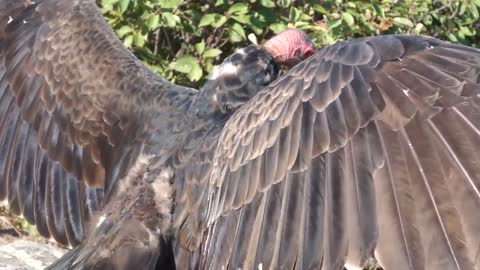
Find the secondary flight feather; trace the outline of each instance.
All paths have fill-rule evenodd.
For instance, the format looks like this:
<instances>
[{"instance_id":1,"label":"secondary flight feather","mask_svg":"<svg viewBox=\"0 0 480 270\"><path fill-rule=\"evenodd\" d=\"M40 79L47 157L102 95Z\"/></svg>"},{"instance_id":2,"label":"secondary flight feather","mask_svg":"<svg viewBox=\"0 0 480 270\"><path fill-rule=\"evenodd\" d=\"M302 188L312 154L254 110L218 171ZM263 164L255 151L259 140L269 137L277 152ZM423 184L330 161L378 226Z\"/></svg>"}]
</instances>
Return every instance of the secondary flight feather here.
<instances>
[{"instance_id":1,"label":"secondary flight feather","mask_svg":"<svg viewBox=\"0 0 480 270\"><path fill-rule=\"evenodd\" d=\"M479 269L480 231L479 221L480 139L480 50L427 37L398 35L363 38L337 43L314 52L312 44L303 33L291 29L261 45L239 50L224 62L200 91L171 84L142 65L117 39L102 17L93 0L0 1L0 199L7 199L13 210L37 225L40 234L77 247L52 267L127 269L132 266L148 269L174 267L181 269L280 269L339 269L345 265L352 268L367 266L377 261L385 269ZM280 64L294 67L283 76L277 75Z\"/></svg>"}]
</instances>

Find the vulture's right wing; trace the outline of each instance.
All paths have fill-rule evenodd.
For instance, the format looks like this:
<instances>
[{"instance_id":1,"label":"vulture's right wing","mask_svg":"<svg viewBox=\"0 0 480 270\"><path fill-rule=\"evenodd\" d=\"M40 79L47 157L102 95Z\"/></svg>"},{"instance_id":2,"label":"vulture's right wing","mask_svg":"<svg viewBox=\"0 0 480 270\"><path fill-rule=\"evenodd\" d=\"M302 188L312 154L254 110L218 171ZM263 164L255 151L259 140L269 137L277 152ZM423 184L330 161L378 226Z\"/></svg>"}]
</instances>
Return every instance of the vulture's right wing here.
<instances>
[{"instance_id":1,"label":"vulture's right wing","mask_svg":"<svg viewBox=\"0 0 480 270\"><path fill-rule=\"evenodd\" d=\"M176 223L180 226L178 262L208 269L339 269L345 264L364 266L374 255L385 269L472 269L480 267L480 51L430 38L409 36L381 36L342 42L323 49L260 92L229 119L223 131L208 138L185 170L184 181L177 189Z\"/></svg>"},{"instance_id":2,"label":"vulture's right wing","mask_svg":"<svg viewBox=\"0 0 480 270\"><path fill-rule=\"evenodd\" d=\"M142 65L138 59L123 46L105 21L93 0L60 1L54 0L0 0L0 200L7 200L14 212L23 214L29 222L36 224L41 235L50 236L62 244L77 244L84 236L84 220L90 219L93 211L101 205L110 192L116 180L128 170L149 137L154 134L161 138L161 132L168 130L172 126L160 126L152 120L159 119L175 121L185 108L184 103L193 94L193 90L172 85Z\"/></svg>"}]
</instances>

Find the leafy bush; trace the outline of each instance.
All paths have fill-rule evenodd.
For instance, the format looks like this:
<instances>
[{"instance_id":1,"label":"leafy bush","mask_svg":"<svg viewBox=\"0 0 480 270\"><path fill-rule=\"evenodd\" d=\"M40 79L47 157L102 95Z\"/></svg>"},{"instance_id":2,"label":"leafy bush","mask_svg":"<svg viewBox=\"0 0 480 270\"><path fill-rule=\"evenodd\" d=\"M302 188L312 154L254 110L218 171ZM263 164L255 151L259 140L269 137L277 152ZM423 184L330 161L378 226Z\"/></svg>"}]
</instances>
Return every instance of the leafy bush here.
<instances>
[{"instance_id":1,"label":"leafy bush","mask_svg":"<svg viewBox=\"0 0 480 270\"><path fill-rule=\"evenodd\" d=\"M110 24L127 47L131 48L138 57L159 74L176 83L197 87L202 84L212 67L236 48L248 45L255 36L260 44L264 39L289 27L293 27L305 30L319 46L354 37L398 33L429 35L454 42L474 46L480 46L480 0L399 0L385 1L377 0L365 1L317 0L303 1L281 0L252 0L243 2L227 0L204 1L178 0L98 0L102 11Z\"/></svg>"}]
</instances>

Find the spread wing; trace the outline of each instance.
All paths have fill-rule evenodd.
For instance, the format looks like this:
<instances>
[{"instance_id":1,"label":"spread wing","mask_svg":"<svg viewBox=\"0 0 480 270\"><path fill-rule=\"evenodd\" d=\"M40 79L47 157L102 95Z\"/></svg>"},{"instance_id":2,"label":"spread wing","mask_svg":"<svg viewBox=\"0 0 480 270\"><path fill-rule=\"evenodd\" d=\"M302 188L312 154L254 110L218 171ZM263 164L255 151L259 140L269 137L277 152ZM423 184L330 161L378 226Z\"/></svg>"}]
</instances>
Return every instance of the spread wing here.
<instances>
[{"instance_id":1,"label":"spread wing","mask_svg":"<svg viewBox=\"0 0 480 270\"><path fill-rule=\"evenodd\" d=\"M294 269L340 269L344 264L361 267L373 262L374 256L385 269L472 269L480 267L480 211L480 51L426 37L410 36L380 36L342 42L325 48L264 89L230 118L224 129L206 138L189 164L184 164L181 184L177 190L176 223L179 227L177 263L209 269Z\"/></svg>"},{"instance_id":2,"label":"spread wing","mask_svg":"<svg viewBox=\"0 0 480 270\"><path fill-rule=\"evenodd\" d=\"M0 0L0 200L7 200L14 212L23 214L29 222L36 224L41 235L52 237L60 243L75 245L83 238L86 221L90 220L94 211L102 205L112 189L116 180L124 174L141 151L149 135L159 128L152 120L161 117L168 119L179 112L181 99L192 95L192 90L172 85L143 66L119 41L106 23L93 0L63 1L46 0L32 1L22 0L16 1Z\"/></svg>"}]
</instances>

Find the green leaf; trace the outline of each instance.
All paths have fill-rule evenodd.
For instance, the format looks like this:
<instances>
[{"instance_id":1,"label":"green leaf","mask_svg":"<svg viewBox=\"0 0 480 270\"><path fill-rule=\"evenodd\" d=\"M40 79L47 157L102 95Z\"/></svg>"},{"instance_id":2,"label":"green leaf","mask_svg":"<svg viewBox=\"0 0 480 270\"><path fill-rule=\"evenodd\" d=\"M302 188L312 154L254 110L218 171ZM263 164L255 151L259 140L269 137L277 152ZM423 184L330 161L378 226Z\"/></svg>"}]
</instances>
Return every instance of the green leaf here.
<instances>
[{"instance_id":1,"label":"green leaf","mask_svg":"<svg viewBox=\"0 0 480 270\"><path fill-rule=\"evenodd\" d=\"M431 25L433 21L433 19L431 15L426 15L423 19L423 21L422 22L426 25Z\"/></svg>"},{"instance_id":2,"label":"green leaf","mask_svg":"<svg viewBox=\"0 0 480 270\"><path fill-rule=\"evenodd\" d=\"M447 35L450 41L455 42L457 43L458 41L457 37L452 33L450 33Z\"/></svg>"},{"instance_id":3,"label":"green leaf","mask_svg":"<svg viewBox=\"0 0 480 270\"><path fill-rule=\"evenodd\" d=\"M233 25L229 27L228 31L230 40L233 42L238 42L244 39L246 39L246 35L244 30L243 27L239 24L238 23L234 23Z\"/></svg>"},{"instance_id":4,"label":"green leaf","mask_svg":"<svg viewBox=\"0 0 480 270\"><path fill-rule=\"evenodd\" d=\"M350 7L351 8L356 8L357 6L358 5L354 2L346 2L346 6Z\"/></svg>"},{"instance_id":5,"label":"green leaf","mask_svg":"<svg viewBox=\"0 0 480 270\"><path fill-rule=\"evenodd\" d=\"M214 58L220 55L223 52L220 49L212 48L207 50L202 54L203 58Z\"/></svg>"},{"instance_id":6,"label":"green leaf","mask_svg":"<svg viewBox=\"0 0 480 270\"><path fill-rule=\"evenodd\" d=\"M352 26L355 22L354 17L350 14L346 12L342 13L342 19L348 24L346 25Z\"/></svg>"},{"instance_id":7,"label":"green leaf","mask_svg":"<svg viewBox=\"0 0 480 270\"><path fill-rule=\"evenodd\" d=\"M227 20L227 18L225 16L221 15L217 16L216 16L214 21L215 22L211 23L212 27L217 28L221 27Z\"/></svg>"},{"instance_id":8,"label":"green leaf","mask_svg":"<svg viewBox=\"0 0 480 270\"><path fill-rule=\"evenodd\" d=\"M141 34L142 33L138 33L134 35L133 40L133 44L137 47L143 47L145 44L146 38L147 37Z\"/></svg>"},{"instance_id":9,"label":"green leaf","mask_svg":"<svg viewBox=\"0 0 480 270\"><path fill-rule=\"evenodd\" d=\"M251 16L252 15L248 15L242 14L240 15L232 15L232 17L230 18L232 18L236 21L243 24L250 24Z\"/></svg>"},{"instance_id":10,"label":"green leaf","mask_svg":"<svg viewBox=\"0 0 480 270\"><path fill-rule=\"evenodd\" d=\"M212 27L217 28L223 25L227 20L228 19L224 16L219 14L211 13L213 14L208 14L204 15L200 21L199 26L200 27L211 25Z\"/></svg>"},{"instance_id":11,"label":"green leaf","mask_svg":"<svg viewBox=\"0 0 480 270\"><path fill-rule=\"evenodd\" d=\"M322 14L326 15L330 13L331 12L329 12L321 5L317 4L313 6L313 9L317 12L321 14Z\"/></svg>"},{"instance_id":12,"label":"green leaf","mask_svg":"<svg viewBox=\"0 0 480 270\"><path fill-rule=\"evenodd\" d=\"M422 23L418 23L415 27L415 32L416 34L420 34L425 27Z\"/></svg>"},{"instance_id":13,"label":"green leaf","mask_svg":"<svg viewBox=\"0 0 480 270\"><path fill-rule=\"evenodd\" d=\"M185 55L178 57L176 61L170 64L169 67L174 70L181 73L187 74L187 77L192 81L196 81L200 80L203 74L202 68L201 67L198 61L198 59L190 55Z\"/></svg>"},{"instance_id":14,"label":"green leaf","mask_svg":"<svg viewBox=\"0 0 480 270\"><path fill-rule=\"evenodd\" d=\"M247 4L245 3L235 3L228 9L228 13L233 14L247 14L249 9Z\"/></svg>"},{"instance_id":15,"label":"green leaf","mask_svg":"<svg viewBox=\"0 0 480 270\"><path fill-rule=\"evenodd\" d=\"M470 10L472 15L475 20L479 19L480 15L479 9L477 8L473 2L471 3L470 4Z\"/></svg>"},{"instance_id":16,"label":"green leaf","mask_svg":"<svg viewBox=\"0 0 480 270\"><path fill-rule=\"evenodd\" d=\"M385 18L385 13L383 8L377 3L373 3L373 6L376 12L383 18Z\"/></svg>"},{"instance_id":17,"label":"green leaf","mask_svg":"<svg viewBox=\"0 0 480 270\"><path fill-rule=\"evenodd\" d=\"M201 67L198 63L193 64L191 71L189 72L187 77L192 81L197 81L201 79L203 74L203 71Z\"/></svg>"},{"instance_id":18,"label":"green leaf","mask_svg":"<svg viewBox=\"0 0 480 270\"><path fill-rule=\"evenodd\" d=\"M313 26L310 22L306 22L300 21L301 22L296 22L295 24L295 28L297 28L303 30L308 30L312 29L313 30L315 26Z\"/></svg>"},{"instance_id":19,"label":"green leaf","mask_svg":"<svg viewBox=\"0 0 480 270\"><path fill-rule=\"evenodd\" d=\"M158 0L158 4L161 8L168 9L173 9L177 7L183 3L185 1L181 0L160 0L159 2Z\"/></svg>"},{"instance_id":20,"label":"green leaf","mask_svg":"<svg viewBox=\"0 0 480 270\"><path fill-rule=\"evenodd\" d=\"M286 8L290 6L292 4L293 0L280 0L279 3L281 7Z\"/></svg>"},{"instance_id":21,"label":"green leaf","mask_svg":"<svg viewBox=\"0 0 480 270\"><path fill-rule=\"evenodd\" d=\"M458 14L461 15L463 15L465 12L467 7L466 3L461 3L460 6Z\"/></svg>"},{"instance_id":22,"label":"green leaf","mask_svg":"<svg viewBox=\"0 0 480 270\"><path fill-rule=\"evenodd\" d=\"M214 22L216 14L207 14L203 16L199 23L199 27L207 26L212 24Z\"/></svg>"},{"instance_id":23,"label":"green leaf","mask_svg":"<svg viewBox=\"0 0 480 270\"><path fill-rule=\"evenodd\" d=\"M474 36L475 34L476 33L467 27L463 26L461 27L460 28L460 33L461 33L465 36Z\"/></svg>"},{"instance_id":24,"label":"green leaf","mask_svg":"<svg viewBox=\"0 0 480 270\"><path fill-rule=\"evenodd\" d=\"M260 0L260 4L265 7L267 8L271 8L275 7L275 3L273 1L269 0Z\"/></svg>"},{"instance_id":25,"label":"green leaf","mask_svg":"<svg viewBox=\"0 0 480 270\"><path fill-rule=\"evenodd\" d=\"M197 53L201 55L205 50L205 43L202 39L202 41L196 44L195 45L195 49L197 52Z\"/></svg>"},{"instance_id":26,"label":"green leaf","mask_svg":"<svg viewBox=\"0 0 480 270\"><path fill-rule=\"evenodd\" d=\"M148 19L147 24L150 30L157 29L155 28L159 27L160 16L156 14L151 14Z\"/></svg>"},{"instance_id":27,"label":"green leaf","mask_svg":"<svg viewBox=\"0 0 480 270\"><path fill-rule=\"evenodd\" d=\"M261 35L264 31L267 26L267 25L263 19L262 21L262 18L258 16L252 16L251 18L251 22L250 27L254 32L257 35Z\"/></svg>"},{"instance_id":28,"label":"green leaf","mask_svg":"<svg viewBox=\"0 0 480 270\"><path fill-rule=\"evenodd\" d=\"M120 0L119 2L120 10L122 14L126 11L129 5L130 1L131 0Z\"/></svg>"},{"instance_id":29,"label":"green leaf","mask_svg":"<svg viewBox=\"0 0 480 270\"><path fill-rule=\"evenodd\" d=\"M129 25L124 25L120 27L116 32L116 33L118 36L118 37L122 38L127 34L132 32L133 30L133 28Z\"/></svg>"},{"instance_id":30,"label":"green leaf","mask_svg":"<svg viewBox=\"0 0 480 270\"><path fill-rule=\"evenodd\" d=\"M414 26L412 21L410 19L406 18L397 17L393 19L393 21L395 24L409 27L413 27Z\"/></svg>"},{"instance_id":31,"label":"green leaf","mask_svg":"<svg viewBox=\"0 0 480 270\"><path fill-rule=\"evenodd\" d=\"M276 34L277 34L287 29L287 25L279 23L276 23L269 26L269 28Z\"/></svg>"},{"instance_id":32,"label":"green leaf","mask_svg":"<svg viewBox=\"0 0 480 270\"><path fill-rule=\"evenodd\" d=\"M162 13L162 19L166 24L168 27L172 28L176 26L178 22L179 23L180 23L180 19L178 16L168 12L164 12L166 13Z\"/></svg>"},{"instance_id":33,"label":"green leaf","mask_svg":"<svg viewBox=\"0 0 480 270\"><path fill-rule=\"evenodd\" d=\"M126 46L124 47L131 48L133 41L133 35L130 35L128 36L124 39L123 44Z\"/></svg>"},{"instance_id":34,"label":"green leaf","mask_svg":"<svg viewBox=\"0 0 480 270\"><path fill-rule=\"evenodd\" d=\"M341 25L342 21L343 20L333 20L328 22L328 26L329 30L331 30Z\"/></svg>"},{"instance_id":35,"label":"green leaf","mask_svg":"<svg viewBox=\"0 0 480 270\"><path fill-rule=\"evenodd\" d=\"M302 13L299 9L292 7L290 10L290 21L297 22L301 17Z\"/></svg>"},{"instance_id":36,"label":"green leaf","mask_svg":"<svg viewBox=\"0 0 480 270\"><path fill-rule=\"evenodd\" d=\"M198 59L190 55L183 55L179 57L178 56L177 60L171 63L170 66L173 70L183 73L190 73L192 70L194 65L198 65Z\"/></svg>"},{"instance_id":37,"label":"green leaf","mask_svg":"<svg viewBox=\"0 0 480 270\"><path fill-rule=\"evenodd\" d=\"M227 0L216 0L214 5L215 7L220 6L224 4L226 4Z\"/></svg>"},{"instance_id":38,"label":"green leaf","mask_svg":"<svg viewBox=\"0 0 480 270\"><path fill-rule=\"evenodd\" d=\"M279 19L282 19L282 17L279 17L278 13L276 13L275 14L274 9L268 8L263 8L263 7L259 9L258 12L254 13L255 16L259 21L270 24L276 22L278 22Z\"/></svg>"}]
</instances>

